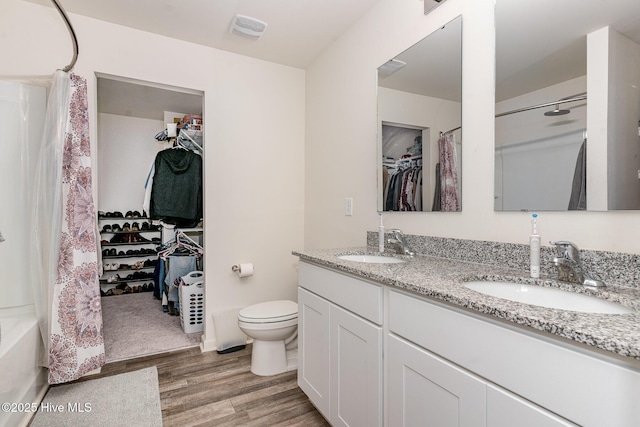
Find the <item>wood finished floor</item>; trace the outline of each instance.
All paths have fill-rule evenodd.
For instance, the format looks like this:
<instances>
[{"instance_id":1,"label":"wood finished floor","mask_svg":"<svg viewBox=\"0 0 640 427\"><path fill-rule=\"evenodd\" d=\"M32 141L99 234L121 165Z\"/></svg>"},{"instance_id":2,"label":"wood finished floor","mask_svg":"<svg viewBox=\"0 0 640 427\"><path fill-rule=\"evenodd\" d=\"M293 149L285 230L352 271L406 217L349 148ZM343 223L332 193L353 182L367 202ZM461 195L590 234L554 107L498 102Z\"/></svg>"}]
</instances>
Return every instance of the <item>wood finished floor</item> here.
<instances>
[{"instance_id":1,"label":"wood finished floor","mask_svg":"<svg viewBox=\"0 0 640 427\"><path fill-rule=\"evenodd\" d=\"M150 356L110 363L104 366L99 377L109 376L153 366L157 366L163 422L164 427L181 426L261 426L330 426L298 386L296 370L264 378L250 373L251 346L243 350L224 355L213 352L202 353L198 347Z\"/></svg>"}]
</instances>

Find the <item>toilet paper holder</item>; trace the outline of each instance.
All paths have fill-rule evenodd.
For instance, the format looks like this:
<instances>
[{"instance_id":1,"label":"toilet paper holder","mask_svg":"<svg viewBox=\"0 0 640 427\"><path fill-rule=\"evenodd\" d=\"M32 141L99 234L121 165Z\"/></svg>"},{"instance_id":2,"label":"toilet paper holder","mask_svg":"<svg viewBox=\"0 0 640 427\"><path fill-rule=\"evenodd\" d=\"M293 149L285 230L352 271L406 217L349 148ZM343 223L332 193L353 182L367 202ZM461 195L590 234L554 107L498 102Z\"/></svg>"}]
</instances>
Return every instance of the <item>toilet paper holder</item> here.
<instances>
[{"instance_id":1,"label":"toilet paper holder","mask_svg":"<svg viewBox=\"0 0 640 427\"><path fill-rule=\"evenodd\" d=\"M232 271L234 272L241 278L252 276L254 272L254 268L252 263L240 263L232 266Z\"/></svg>"}]
</instances>

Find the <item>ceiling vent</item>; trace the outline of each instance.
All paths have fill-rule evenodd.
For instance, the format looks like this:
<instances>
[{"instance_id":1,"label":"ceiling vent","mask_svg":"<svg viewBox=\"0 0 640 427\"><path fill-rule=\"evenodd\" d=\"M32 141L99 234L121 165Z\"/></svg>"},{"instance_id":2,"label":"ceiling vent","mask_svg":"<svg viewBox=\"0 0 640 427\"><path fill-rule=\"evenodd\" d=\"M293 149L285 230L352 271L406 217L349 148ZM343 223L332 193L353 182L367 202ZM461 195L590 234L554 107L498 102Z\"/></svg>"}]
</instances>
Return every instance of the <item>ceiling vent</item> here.
<instances>
[{"instance_id":1,"label":"ceiling vent","mask_svg":"<svg viewBox=\"0 0 640 427\"><path fill-rule=\"evenodd\" d=\"M396 59L392 59L387 62L378 68L378 72L380 77L385 77L390 75L394 73L405 66L407 64L404 62Z\"/></svg>"},{"instance_id":2,"label":"ceiling vent","mask_svg":"<svg viewBox=\"0 0 640 427\"><path fill-rule=\"evenodd\" d=\"M244 15L236 15L231 23L230 33L249 38L253 40L259 40L262 36L267 26L267 23Z\"/></svg>"}]
</instances>

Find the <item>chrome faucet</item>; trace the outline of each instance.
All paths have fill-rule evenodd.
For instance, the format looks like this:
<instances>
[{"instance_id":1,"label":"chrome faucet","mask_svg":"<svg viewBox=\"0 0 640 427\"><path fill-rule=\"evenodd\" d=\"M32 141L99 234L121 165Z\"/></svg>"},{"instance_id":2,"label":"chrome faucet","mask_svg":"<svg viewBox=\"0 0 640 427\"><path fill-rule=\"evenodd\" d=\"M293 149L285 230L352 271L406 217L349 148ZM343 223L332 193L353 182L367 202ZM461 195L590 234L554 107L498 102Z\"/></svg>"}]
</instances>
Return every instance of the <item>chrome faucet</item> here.
<instances>
[{"instance_id":1,"label":"chrome faucet","mask_svg":"<svg viewBox=\"0 0 640 427\"><path fill-rule=\"evenodd\" d=\"M604 287L605 283L600 280L594 278L586 272L580 260L579 249L574 243L567 241L552 241L551 244L556 246L557 252L557 256L552 259L557 268L559 280L568 282L581 284L587 286L600 287Z\"/></svg>"},{"instance_id":2,"label":"chrome faucet","mask_svg":"<svg viewBox=\"0 0 640 427\"><path fill-rule=\"evenodd\" d=\"M415 254L409 248L406 242L405 237L403 233L400 229L392 229L388 232L392 233L393 237L388 239L387 243L391 244L396 245L396 249L397 253L410 256L414 256Z\"/></svg>"}]
</instances>

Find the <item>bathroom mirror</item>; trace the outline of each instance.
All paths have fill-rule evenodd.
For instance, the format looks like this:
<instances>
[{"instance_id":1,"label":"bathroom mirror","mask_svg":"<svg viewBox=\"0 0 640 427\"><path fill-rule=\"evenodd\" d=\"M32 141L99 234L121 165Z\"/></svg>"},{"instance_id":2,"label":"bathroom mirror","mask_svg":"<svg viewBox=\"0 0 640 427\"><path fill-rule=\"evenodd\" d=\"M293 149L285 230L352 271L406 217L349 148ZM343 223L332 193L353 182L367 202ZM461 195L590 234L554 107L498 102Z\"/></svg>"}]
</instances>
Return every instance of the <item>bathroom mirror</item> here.
<instances>
[{"instance_id":1,"label":"bathroom mirror","mask_svg":"<svg viewBox=\"0 0 640 427\"><path fill-rule=\"evenodd\" d=\"M461 151L462 135L461 131L462 17L459 16L409 48L395 56L378 68L378 210L410 212L443 211L455 212L461 210Z\"/></svg>"},{"instance_id":2,"label":"bathroom mirror","mask_svg":"<svg viewBox=\"0 0 640 427\"><path fill-rule=\"evenodd\" d=\"M495 131L495 182L494 207L496 211L543 211L640 209L640 2L618 0L604 2L600 0L496 0L496 108Z\"/></svg>"}]
</instances>

